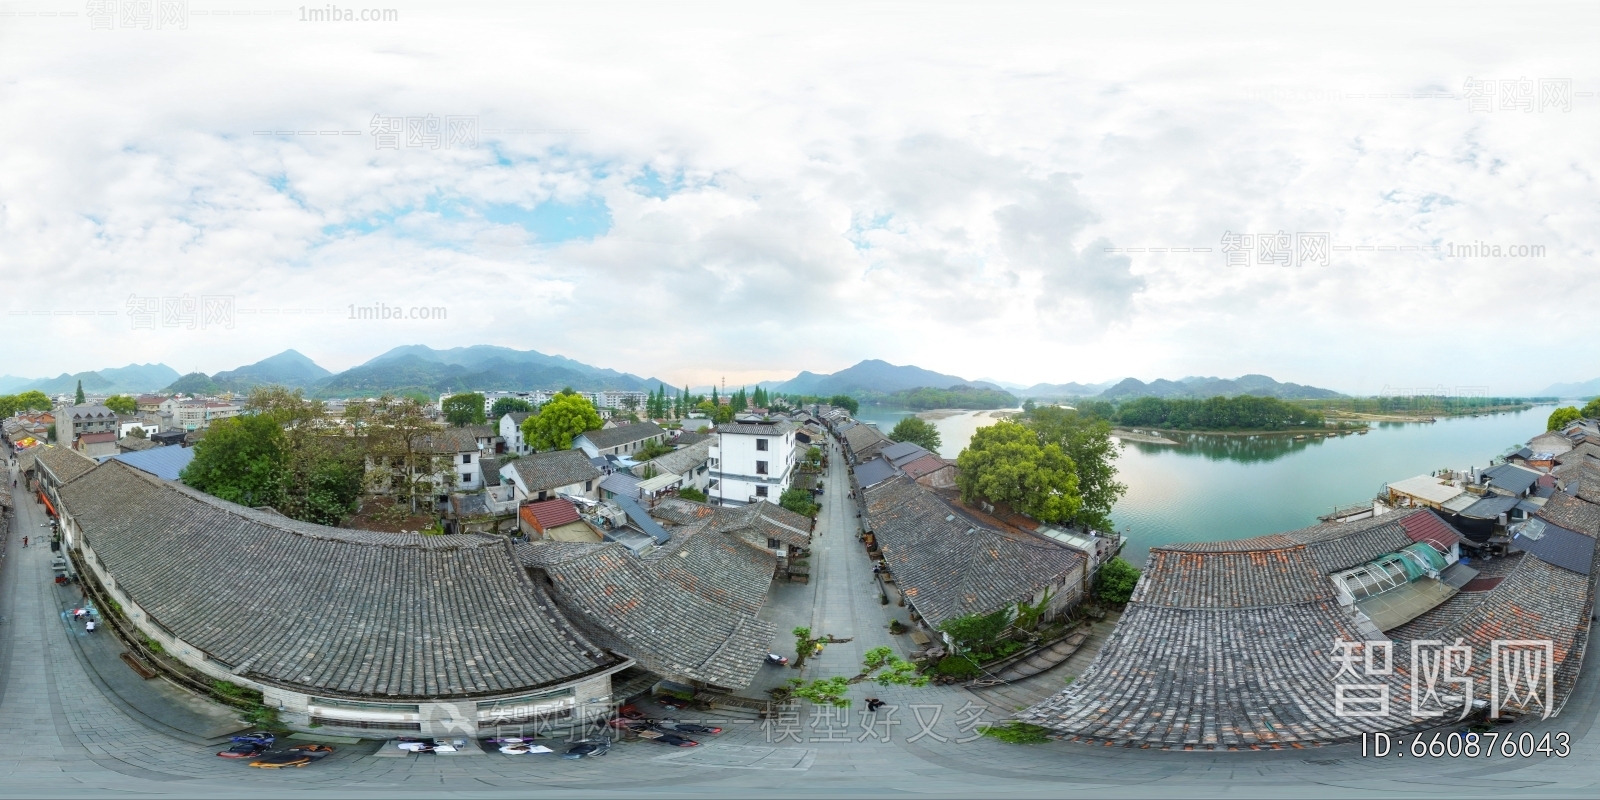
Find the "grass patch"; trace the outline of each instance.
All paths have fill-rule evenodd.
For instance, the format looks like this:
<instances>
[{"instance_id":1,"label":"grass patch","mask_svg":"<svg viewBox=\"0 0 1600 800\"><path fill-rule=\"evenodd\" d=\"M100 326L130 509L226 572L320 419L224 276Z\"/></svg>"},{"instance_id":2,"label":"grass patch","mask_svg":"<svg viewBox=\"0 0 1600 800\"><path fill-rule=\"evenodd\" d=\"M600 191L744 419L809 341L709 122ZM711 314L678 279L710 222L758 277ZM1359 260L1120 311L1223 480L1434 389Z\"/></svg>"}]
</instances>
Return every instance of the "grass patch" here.
<instances>
[{"instance_id":1,"label":"grass patch","mask_svg":"<svg viewBox=\"0 0 1600 800\"><path fill-rule=\"evenodd\" d=\"M997 739L1004 742L1016 744L1032 744L1048 742L1050 738L1048 729L1035 725L1013 721L997 726L982 726L978 729L982 735Z\"/></svg>"}]
</instances>

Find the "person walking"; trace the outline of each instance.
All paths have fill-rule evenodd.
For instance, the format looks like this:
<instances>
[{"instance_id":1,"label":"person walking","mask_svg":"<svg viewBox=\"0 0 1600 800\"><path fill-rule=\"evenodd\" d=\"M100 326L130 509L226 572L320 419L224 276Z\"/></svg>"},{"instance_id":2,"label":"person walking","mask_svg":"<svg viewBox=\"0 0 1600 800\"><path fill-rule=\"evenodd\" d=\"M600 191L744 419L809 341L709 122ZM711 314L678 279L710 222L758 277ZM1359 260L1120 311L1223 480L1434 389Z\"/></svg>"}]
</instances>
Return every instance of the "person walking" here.
<instances>
[{"instance_id":1,"label":"person walking","mask_svg":"<svg viewBox=\"0 0 1600 800\"><path fill-rule=\"evenodd\" d=\"M95 621L91 619L86 622L86 633L91 633L95 631L96 625Z\"/></svg>"},{"instance_id":2,"label":"person walking","mask_svg":"<svg viewBox=\"0 0 1600 800\"><path fill-rule=\"evenodd\" d=\"M24 541L23 545L25 548L29 546L29 538L28 536L24 536Z\"/></svg>"}]
</instances>

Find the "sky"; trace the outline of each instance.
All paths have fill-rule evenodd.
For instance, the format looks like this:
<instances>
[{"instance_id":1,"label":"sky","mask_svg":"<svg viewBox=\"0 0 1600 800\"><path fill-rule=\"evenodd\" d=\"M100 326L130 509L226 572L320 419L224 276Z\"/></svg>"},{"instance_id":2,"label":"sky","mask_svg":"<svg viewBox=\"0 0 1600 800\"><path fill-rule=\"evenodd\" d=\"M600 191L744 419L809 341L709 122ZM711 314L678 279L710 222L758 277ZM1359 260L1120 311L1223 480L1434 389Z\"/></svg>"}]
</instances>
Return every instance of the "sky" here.
<instances>
[{"instance_id":1,"label":"sky","mask_svg":"<svg viewBox=\"0 0 1600 800\"><path fill-rule=\"evenodd\" d=\"M1366 395L1429 387L1519 394L1600 375L1600 315L1594 313L1600 63L1593 56L1595 4L1140 4L407 3L367 0L397 20L310 20L314 8L245 0L153 0L151 18L91 16L94 4L0 1L0 375L41 376L153 361L214 374L293 348L338 371L400 344L503 344L678 383L744 383L840 369L867 358L1023 384L1255 374Z\"/></svg>"}]
</instances>

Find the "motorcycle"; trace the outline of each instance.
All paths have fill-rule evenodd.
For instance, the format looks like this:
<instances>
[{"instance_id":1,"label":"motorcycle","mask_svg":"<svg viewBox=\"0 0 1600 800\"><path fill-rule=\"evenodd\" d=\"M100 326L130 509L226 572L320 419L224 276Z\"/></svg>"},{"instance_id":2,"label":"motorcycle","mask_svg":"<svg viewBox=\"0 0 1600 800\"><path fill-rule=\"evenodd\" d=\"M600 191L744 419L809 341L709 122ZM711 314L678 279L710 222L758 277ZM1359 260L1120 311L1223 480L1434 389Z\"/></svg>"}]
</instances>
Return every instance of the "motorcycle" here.
<instances>
[{"instance_id":1,"label":"motorcycle","mask_svg":"<svg viewBox=\"0 0 1600 800\"><path fill-rule=\"evenodd\" d=\"M772 666L786 666L789 662L788 658L775 653L770 653L766 656L765 663Z\"/></svg>"}]
</instances>

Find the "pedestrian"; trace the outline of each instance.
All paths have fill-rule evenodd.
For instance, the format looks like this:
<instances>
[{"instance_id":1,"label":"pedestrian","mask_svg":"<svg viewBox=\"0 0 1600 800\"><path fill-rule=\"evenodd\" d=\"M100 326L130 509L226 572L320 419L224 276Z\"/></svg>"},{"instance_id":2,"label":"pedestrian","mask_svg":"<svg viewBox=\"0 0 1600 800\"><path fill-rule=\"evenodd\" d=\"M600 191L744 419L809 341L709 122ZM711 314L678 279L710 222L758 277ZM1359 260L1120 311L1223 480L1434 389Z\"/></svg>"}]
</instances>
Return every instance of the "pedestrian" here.
<instances>
[{"instance_id":1,"label":"pedestrian","mask_svg":"<svg viewBox=\"0 0 1600 800\"><path fill-rule=\"evenodd\" d=\"M96 624L92 618L86 622L86 633L91 633L95 630Z\"/></svg>"},{"instance_id":2,"label":"pedestrian","mask_svg":"<svg viewBox=\"0 0 1600 800\"><path fill-rule=\"evenodd\" d=\"M24 547L28 547L29 545L29 537L25 535L24 540Z\"/></svg>"}]
</instances>

